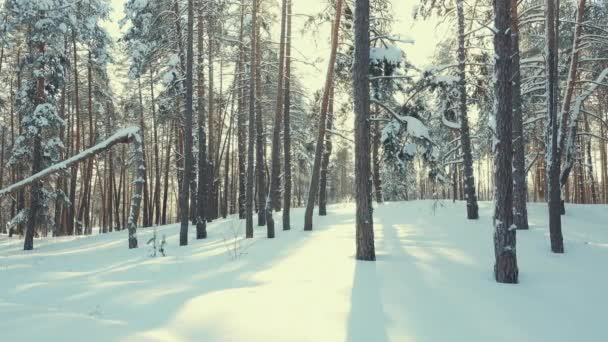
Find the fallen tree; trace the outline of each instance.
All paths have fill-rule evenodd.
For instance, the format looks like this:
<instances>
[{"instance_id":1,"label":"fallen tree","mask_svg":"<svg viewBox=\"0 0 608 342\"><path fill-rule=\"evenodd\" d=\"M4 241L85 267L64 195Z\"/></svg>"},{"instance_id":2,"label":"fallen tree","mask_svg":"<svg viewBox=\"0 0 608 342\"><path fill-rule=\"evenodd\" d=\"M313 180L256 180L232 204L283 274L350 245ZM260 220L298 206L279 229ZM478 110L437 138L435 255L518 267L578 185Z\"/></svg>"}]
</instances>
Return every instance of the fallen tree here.
<instances>
[{"instance_id":1,"label":"fallen tree","mask_svg":"<svg viewBox=\"0 0 608 342\"><path fill-rule=\"evenodd\" d=\"M53 165L31 176L0 190L0 197L5 196L20 189L30 185L34 182L48 176L66 169L110 149L115 145L120 144L132 144L133 148L134 182L135 186L131 200L130 209L127 226L129 236L128 240L129 248L137 248L136 227L139 215L144 180L145 170L143 159L142 139L139 127L134 126L121 129L111 136L99 143L63 161Z\"/></svg>"}]
</instances>

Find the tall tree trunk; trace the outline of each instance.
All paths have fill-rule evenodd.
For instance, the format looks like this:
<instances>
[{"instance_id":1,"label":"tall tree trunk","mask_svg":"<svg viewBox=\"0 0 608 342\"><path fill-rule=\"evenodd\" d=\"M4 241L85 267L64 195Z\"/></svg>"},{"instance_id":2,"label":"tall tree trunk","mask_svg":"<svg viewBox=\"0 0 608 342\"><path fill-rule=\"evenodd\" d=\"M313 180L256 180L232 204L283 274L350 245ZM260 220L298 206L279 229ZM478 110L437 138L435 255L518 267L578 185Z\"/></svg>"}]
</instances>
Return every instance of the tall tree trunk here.
<instances>
[{"instance_id":1,"label":"tall tree trunk","mask_svg":"<svg viewBox=\"0 0 608 342\"><path fill-rule=\"evenodd\" d=\"M458 27L458 70L459 80L458 84L459 90L459 108L461 124L461 140L463 156L464 175L464 188L467 205L467 219L478 219L478 208L473 170L473 160L471 148L470 130L468 121L467 106L466 79L465 69L466 67L466 60L464 20L464 0L458 0L456 4L457 5Z\"/></svg>"},{"instance_id":2,"label":"tall tree trunk","mask_svg":"<svg viewBox=\"0 0 608 342\"><path fill-rule=\"evenodd\" d=\"M246 209L246 176L247 143L246 138L247 134L246 129L247 116L245 112L245 89L246 87L244 79L245 67L244 69L245 59L244 47L242 43L239 49L239 94L239 105L237 121L238 149L238 210L240 219L245 219ZM245 0L241 0L241 10L239 34L239 41L243 42L244 1Z\"/></svg>"},{"instance_id":3,"label":"tall tree trunk","mask_svg":"<svg viewBox=\"0 0 608 342\"><path fill-rule=\"evenodd\" d=\"M142 143L143 154L144 160L144 167L146 168L146 172L144 174L143 201L142 215L143 221L143 226L146 227L150 226L149 217L149 210L148 173L148 164L146 159L145 138L145 128L144 111L142 91L141 80L138 76L138 88L140 111L140 121L141 133L143 138Z\"/></svg>"},{"instance_id":4,"label":"tall tree trunk","mask_svg":"<svg viewBox=\"0 0 608 342\"><path fill-rule=\"evenodd\" d=\"M525 144L524 140L521 91L520 55L519 46L519 41L518 4L518 0L511 0L511 37L513 56L512 60L513 94L513 185L514 223L517 229L528 229L527 204L527 191L525 157Z\"/></svg>"},{"instance_id":5,"label":"tall tree trunk","mask_svg":"<svg viewBox=\"0 0 608 342\"><path fill-rule=\"evenodd\" d=\"M286 18L287 31L285 47L285 78L284 95L283 128L284 178L283 191L283 214L282 218L283 224L283 230L290 230L290 212L292 197L291 143L290 111L290 107L291 65L291 34L292 22L291 13L293 0L285 0L288 1Z\"/></svg>"},{"instance_id":6,"label":"tall tree trunk","mask_svg":"<svg viewBox=\"0 0 608 342\"><path fill-rule=\"evenodd\" d=\"M373 122L372 145L372 152L373 174L373 181L376 203L382 203L383 201L382 188L380 172L380 158L379 154L380 140L380 136L381 134L378 121ZM376 108L375 113L379 112Z\"/></svg>"},{"instance_id":7,"label":"tall tree trunk","mask_svg":"<svg viewBox=\"0 0 608 342\"><path fill-rule=\"evenodd\" d=\"M331 138L331 134L326 134L325 142L325 146L320 173L319 198L319 216L327 216L327 181L330 157L331 153L332 145ZM327 129L329 132L332 128L333 123L334 99L334 85L332 84L330 91L330 96L328 108L327 121Z\"/></svg>"},{"instance_id":8,"label":"tall tree trunk","mask_svg":"<svg viewBox=\"0 0 608 342\"><path fill-rule=\"evenodd\" d=\"M256 103L255 99L256 73L255 67L256 63L256 47L257 7L257 0L253 0L252 9L252 23L250 51L250 62L249 66L250 70L249 79L249 115L247 163L246 207L245 214L246 218L246 238L253 238L253 197L254 175L254 154L255 132L255 110Z\"/></svg>"},{"instance_id":9,"label":"tall tree trunk","mask_svg":"<svg viewBox=\"0 0 608 342\"><path fill-rule=\"evenodd\" d=\"M156 113L155 105L154 84L153 80L154 76L152 70L150 70L150 85L151 103L153 123L154 155L155 175L155 179L153 195L153 209L150 213L154 212L155 216L148 219L155 224L158 225L160 224L161 201L160 196L161 180L160 155L158 131L158 119Z\"/></svg>"},{"instance_id":10,"label":"tall tree trunk","mask_svg":"<svg viewBox=\"0 0 608 342\"><path fill-rule=\"evenodd\" d=\"M219 131L216 121L214 83L214 66L215 42L213 37L215 28L215 19L213 15L209 15L207 32L208 38L208 70L209 90L208 99L209 103L208 108L208 151L207 158L209 167L207 176L208 182L208 191L206 219L211 220L217 218L217 202L215 196L216 192L215 171L215 165L218 161L215 160L216 142L220 137L215 137L215 132ZM214 10L212 2L207 4L212 6L211 10Z\"/></svg>"},{"instance_id":11,"label":"tall tree trunk","mask_svg":"<svg viewBox=\"0 0 608 342\"><path fill-rule=\"evenodd\" d=\"M189 197L193 164L192 146L193 104L193 41L194 11L193 0L188 0L187 17L187 49L186 72L186 104L184 119L184 154L185 163L183 175L182 187L180 193L180 213L181 217L180 234L180 246L188 245L189 211Z\"/></svg>"},{"instance_id":12,"label":"tall tree trunk","mask_svg":"<svg viewBox=\"0 0 608 342\"><path fill-rule=\"evenodd\" d=\"M594 204L599 203L598 196L595 179L592 152L591 139L589 136L586 143L586 154L587 174L589 185L589 190L591 202L589 203ZM590 133L591 133L587 114L584 114L584 120L585 130ZM600 121L600 125L602 124Z\"/></svg>"},{"instance_id":13,"label":"tall tree trunk","mask_svg":"<svg viewBox=\"0 0 608 342\"><path fill-rule=\"evenodd\" d=\"M76 34L73 30L72 35L73 61L72 61L74 68L74 104L75 128L76 130L74 140L74 147L72 151L74 155L80 152L80 112L79 89L78 60ZM78 167L77 164L71 168L70 183L70 190L69 199L70 203L68 217L68 225L67 230L69 235L75 234L75 229L74 225L76 216L76 191Z\"/></svg>"},{"instance_id":14,"label":"tall tree trunk","mask_svg":"<svg viewBox=\"0 0 608 342\"><path fill-rule=\"evenodd\" d=\"M558 8L553 0L545 0L546 24L546 72L547 78L546 87L548 115L548 128L549 136L547 140L549 142L547 150L547 167L548 189L549 197L548 201L549 213L549 225L551 245L552 251L556 253L563 253L564 251L562 234L561 229L560 204L561 197L560 190L560 161L558 137L559 130L557 102L558 98L558 24Z\"/></svg>"},{"instance_id":15,"label":"tall tree trunk","mask_svg":"<svg viewBox=\"0 0 608 342\"><path fill-rule=\"evenodd\" d=\"M280 134L282 126L283 114L283 106L284 96L283 92L284 78L285 42L286 21L287 13L287 0L282 0L281 29L279 47L279 67L276 105L272 144L271 164L270 187L269 195L272 208L277 211L281 209L280 173L281 169L280 151L281 145Z\"/></svg>"},{"instance_id":16,"label":"tall tree trunk","mask_svg":"<svg viewBox=\"0 0 608 342\"><path fill-rule=\"evenodd\" d=\"M37 180L32 183L30 197L30 207L24 242L24 250L33 250L33 241L35 230L38 224L38 217L40 212L43 208L43 186L41 181ZM33 175L42 170L43 157L42 138L40 131L35 137L33 142L31 174ZM36 92L34 104L37 106L43 104L45 100L45 80L44 76L39 76L36 80ZM45 46L42 42L38 48L38 53L42 56L45 50Z\"/></svg>"},{"instance_id":17,"label":"tall tree trunk","mask_svg":"<svg viewBox=\"0 0 608 342\"><path fill-rule=\"evenodd\" d=\"M265 155L264 151L265 143L264 131L263 112L261 103L262 93L261 70L261 60L260 25L252 26L256 32L255 57L255 64L254 68L256 69L255 76L255 107L256 146L256 163L255 167L256 179L256 184L258 211L258 226L262 226L266 225L266 193L267 191L265 181Z\"/></svg>"},{"instance_id":18,"label":"tall tree trunk","mask_svg":"<svg viewBox=\"0 0 608 342\"><path fill-rule=\"evenodd\" d=\"M304 230L312 230L313 220L312 216L315 202L319 188L319 176L324 145L326 130L327 113L328 109L330 88L333 83L335 65L338 41L340 24L342 13L343 0L336 0L336 11L333 24L331 46L330 55L323 96L321 107L321 111L319 119L319 128L315 151L315 155L312 172L308 198L305 213L304 226ZM367 2L361 6L365 6L369 7ZM367 68L364 74L367 75Z\"/></svg>"},{"instance_id":19,"label":"tall tree trunk","mask_svg":"<svg viewBox=\"0 0 608 342\"><path fill-rule=\"evenodd\" d=\"M512 143L512 116L513 112L512 103L512 48L511 34L509 30L511 22L511 1L494 0L495 31L494 38L495 64L495 82L494 87L496 100L496 140L494 161L495 165L495 208L493 220L494 230L494 242L495 258L494 273L496 281L500 283L518 283L518 270L516 252L516 230L512 229L513 219L513 212Z\"/></svg>"},{"instance_id":20,"label":"tall tree trunk","mask_svg":"<svg viewBox=\"0 0 608 342\"><path fill-rule=\"evenodd\" d=\"M203 27L204 21L203 13L204 3L200 1L198 9L198 40L197 44L198 50L198 100L197 110L198 112L198 172L197 215L196 219L197 239L202 239L207 237L206 222L206 210L208 199L208 191L206 179L208 170L206 169L207 164L205 122L204 77L204 53L203 49L204 37L204 31Z\"/></svg>"},{"instance_id":21,"label":"tall tree trunk","mask_svg":"<svg viewBox=\"0 0 608 342\"><path fill-rule=\"evenodd\" d=\"M175 124L171 123L169 125L169 134L167 135L166 144L165 160L164 173L164 179L163 200L161 220L161 225L166 225L167 223L168 196L170 178L169 174L171 154L171 138L174 131L173 128Z\"/></svg>"},{"instance_id":22,"label":"tall tree trunk","mask_svg":"<svg viewBox=\"0 0 608 342\"><path fill-rule=\"evenodd\" d=\"M368 77L370 44L369 33L369 0L356 0L355 15L355 46L353 70L353 79L355 122L355 186L356 208L356 259L375 261L375 255L372 206L372 193L370 149L370 106L369 81ZM339 25L334 28L337 34Z\"/></svg>"}]
</instances>

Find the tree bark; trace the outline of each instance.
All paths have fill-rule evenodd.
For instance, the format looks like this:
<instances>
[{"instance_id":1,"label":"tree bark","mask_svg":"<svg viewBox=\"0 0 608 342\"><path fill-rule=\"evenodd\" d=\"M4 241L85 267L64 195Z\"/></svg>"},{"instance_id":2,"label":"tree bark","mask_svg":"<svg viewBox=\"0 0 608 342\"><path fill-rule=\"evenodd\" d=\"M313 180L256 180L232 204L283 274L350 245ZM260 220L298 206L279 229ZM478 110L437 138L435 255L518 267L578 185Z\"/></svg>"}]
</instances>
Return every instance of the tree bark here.
<instances>
[{"instance_id":1,"label":"tree bark","mask_svg":"<svg viewBox=\"0 0 608 342\"><path fill-rule=\"evenodd\" d=\"M494 164L495 162L495 207L493 220L494 230L494 242L495 258L494 273L496 281L500 283L518 283L518 270L516 252L516 231L513 226L513 215L512 142L512 125L511 118L513 113L512 102L512 48L511 34L509 30L512 18L510 1L494 0L495 31L494 35L495 67L495 82L494 86L496 99L496 138Z\"/></svg>"},{"instance_id":2,"label":"tree bark","mask_svg":"<svg viewBox=\"0 0 608 342\"><path fill-rule=\"evenodd\" d=\"M193 0L188 0L188 6L187 11L188 15L187 30L187 49L186 72L186 104L184 119L184 154L185 163L183 175L182 187L180 193L180 214L181 218L180 233L180 246L188 245L189 211L189 197L193 165L192 150L193 101L193 35L194 17Z\"/></svg>"},{"instance_id":3,"label":"tree bark","mask_svg":"<svg viewBox=\"0 0 608 342\"><path fill-rule=\"evenodd\" d=\"M283 92L284 78L285 41L286 22L287 10L287 0L282 0L281 29L279 47L279 63L278 80L276 106L274 124L272 144L271 164L270 188L269 192L271 207L278 212L281 208L280 174L281 170L280 150L281 146L280 136L283 117L283 106L284 96Z\"/></svg>"},{"instance_id":4,"label":"tree bark","mask_svg":"<svg viewBox=\"0 0 608 342\"><path fill-rule=\"evenodd\" d=\"M257 0L253 0L252 9L252 22L250 54L250 62L249 66L250 70L249 77L249 105L248 140L247 163L246 205L245 215L246 217L246 238L253 238L253 198L254 174L254 167L255 129L255 111L256 107L255 96L256 92L255 88L256 84L255 80L256 76L256 71L255 67L256 63L256 36L257 30L255 29L257 26Z\"/></svg>"},{"instance_id":5,"label":"tree bark","mask_svg":"<svg viewBox=\"0 0 608 342\"><path fill-rule=\"evenodd\" d=\"M266 193L267 191L265 181L265 156L264 149L265 145L264 136L264 128L262 107L261 103L262 93L261 70L261 55L260 32L260 26L259 24L253 28L256 32L255 57L255 64L254 68L256 69L255 76L255 106L256 148L256 163L255 167L256 179L257 203L258 207L258 226L262 226L266 225Z\"/></svg>"},{"instance_id":6,"label":"tree bark","mask_svg":"<svg viewBox=\"0 0 608 342\"><path fill-rule=\"evenodd\" d=\"M374 242L372 196L370 145L370 105L369 82L369 56L370 50L369 27L369 0L356 0L355 15L355 45L353 71L353 79L355 122L355 186L356 208L356 259L373 261L376 259ZM337 34L339 26L336 27L334 34Z\"/></svg>"},{"instance_id":7,"label":"tree bark","mask_svg":"<svg viewBox=\"0 0 608 342\"><path fill-rule=\"evenodd\" d=\"M525 144L523 130L523 121L521 91L520 56L519 45L519 37L520 33L518 19L518 0L511 0L511 37L513 57L512 59L513 97L513 183L514 224L518 229L528 229L527 204L527 190L525 156Z\"/></svg>"},{"instance_id":8,"label":"tree bark","mask_svg":"<svg viewBox=\"0 0 608 342\"><path fill-rule=\"evenodd\" d=\"M458 27L458 71L459 79L458 83L459 91L459 108L461 124L461 140L463 156L464 175L464 188L467 205L467 219L478 219L478 208L473 170L473 160L471 146L470 133L467 110L466 75L465 71L466 65L466 59L464 23L464 0L458 0L456 4L457 5Z\"/></svg>"},{"instance_id":9,"label":"tree bark","mask_svg":"<svg viewBox=\"0 0 608 342\"><path fill-rule=\"evenodd\" d=\"M292 22L291 13L293 0L285 0L288 1L286 18L287 32L285 46L285 80L284 95L283 128L284 177L283 192L283 217L282 215L283 230L290 230L290 212L292 197L291 142L290 107L291 65L291 36Z\"/></svg>"},{"instance_id":10,"label":"tree bark","mask_svg":"<svg viewBox=\"0 0 608 342\"><path fill-rule=\"evenodd\" d=\"M560 174L560 160L558 136L559 127L557 114L558 88L558 47L557 42L558 30L557 26L558 20L558 9L554 0L545 0L546 32L546 70L547 80L546 85L547 89L548 127L549 136L547 140L549 142L547 150L547 170L549 201L549 225L551 245L552 251L556 253L563 253L564 251L562 234L561 229L560 204L561 199L560 182L559 178Z\"/></svg>"},{"instance_id":11,"label":"tree bark","mask_svg":"<svg viewBox=\"0 0 608 342\"><path fill-rule=\"evenodd\" d=\"M319 216L327 216L327 182L328 172L332 146L331 138L331 134L326 134L325 145L322 162L320 173L319 198ZM330 91L330 96L328 108L327 121L327 130L331 130L333 125L334 107L334 85L332 84Z\"/></svg>"},{"instance_id":12,"label":"tree bark","mask_svg":"<svg viewBox=\"0 0 608 342\"><path fill-rule=\"evenodd\" d=\"M206 211L208 204L208 190L206 178L207 178L207 164L205 123L204 76L204 52L203 48L204 38L204 21L203 12L204 4L200 0L198 10L198 39L197 43L198 53L198 79L197 77L198 84L197 91L198 103L197 107L198 115L198 178L197 201L197 210L196 223L197 239L203 239L207 237L206 222Z\"/></svg>"}]
</instances>

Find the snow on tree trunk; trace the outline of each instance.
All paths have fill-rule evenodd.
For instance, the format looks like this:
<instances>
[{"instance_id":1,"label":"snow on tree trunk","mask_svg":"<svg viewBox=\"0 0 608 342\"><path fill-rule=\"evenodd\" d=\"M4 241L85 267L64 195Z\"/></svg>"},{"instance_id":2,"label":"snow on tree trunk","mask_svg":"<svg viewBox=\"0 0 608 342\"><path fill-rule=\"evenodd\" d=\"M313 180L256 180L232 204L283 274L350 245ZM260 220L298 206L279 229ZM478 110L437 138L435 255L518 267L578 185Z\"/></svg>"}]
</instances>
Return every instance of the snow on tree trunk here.
<instances>
[{"instance_id":1,"label":"snow on tree trunk","mask_svg":"<svg viewBox=\"0 0 608 342\"><path fill-rule=\"evenodd\" d=\"M370 103L369 70L370 41L369 36L369 0L356 0L355 11L355 45L353 71L353 79L355 122L355 187L356 209L356 259L373 261L376 259L374 243L371 170L370 141Z\"/></svg>"},{"instance_id":2,"label":"snow on tree trunk","mask_svg":"<svg viewBox=\"0 0 608 342\"><path fill-rule=\"evenodd\" d=\"M553 0L545 0L546 42L546 73L547 77L546 88L548 123L548 141L546 161L547 167L548 190L549 224L551 247L552 251L556 253L563 253L564 249L561 228L560 205L561 195L559 175L560 171L560 159L558 147L559 124L557 115L558 87L558 61L557 38L557 10Z\"/></svg>"},{"instance_id":3,"label":"snow on tree trunk","mask_svg":"<svg viewBox=\"0 0 608 342\"><path fill-rule=\"evenodd\" d=\"M512 196L513 190L512 181L512 124L511 120L512 114L512 62L511 35L509 31L510 23L510 1L494 0L495 29L494 38L495 64L495 114L496 120L494 154L496 191L495 196L495 207L493 220L494 230L494 241L495 259L494 272L496 281L500 283L518 283L518 271L516 253L516 231L513 223Z\"/></svg>"},{"instance_id":4,"label":"snow on tree trunk","mask_svg":"<svg viewBox=\"0 0 608 342\"><path fill-rule=\"evenodd\" d=\"M527 199L527 183L525 165L525 146L523 128L520 62L519 39L520 33L518 19L518 0L511 0L511 37L513 53L512 63L513 87L513 182L514 188L513 192L514 222L515 226L519 229L528 229L527 207L526 203Z\"/></svg>"},{"instance_id":5,"label":"snow on tree trunk","mask_svg":"<svg viewBox=\"0 0 608 342\"><path fill-rule=\"evenodd\" d=\"M458 59L459 109L461 124L461 142L463 155L464 173L464 187L467 206L467 219L478 219L478 208L473 170L473 160L471 148L470 130L468 121L467 106L466 79L465 69L466 67L466 62L464 16L464 0L457 0L458 31Z\"/></svg>"}]
</instances>

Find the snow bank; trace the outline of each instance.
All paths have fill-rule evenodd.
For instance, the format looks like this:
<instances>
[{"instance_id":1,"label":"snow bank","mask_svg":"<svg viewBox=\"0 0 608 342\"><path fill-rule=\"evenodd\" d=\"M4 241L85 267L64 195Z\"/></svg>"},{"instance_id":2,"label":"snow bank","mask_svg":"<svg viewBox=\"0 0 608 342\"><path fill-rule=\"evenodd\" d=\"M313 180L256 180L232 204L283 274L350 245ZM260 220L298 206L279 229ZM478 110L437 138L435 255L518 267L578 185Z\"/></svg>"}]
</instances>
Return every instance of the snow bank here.
<instances>
[{"instance_id":1,"label":"snow bank","mask_svg":"<svg viewBox=\"0 0 608 342\"><path fill-rule=\"evenodd\" d=\"M608 261L608 212L605 205L569 206L568 215L563 217L566 254L558 255L550 253L545 204L532 204L529 209L531 230L516 232L521 284L515 285L498 284L493 280L492 204L480 201L480 220L472 221L465 219L465 202L446 202L433 213L433 201L382 204L374 209L377 262L357 262L354 258L354 204L329 206L328 216L318 218L314 232L301 231L303 210L297 208L292 214L294 231L278 231L275 240L266 240L264 227L256 227L255 240L237 240L241 256L234 260L229 256L235 231L244 234L244 227L235 220L217 220L209 224L209 240L194 240L195 228L191 228L191 246L179 247L179 225L170 225L158 228L158 235L167 235L167 257L150 258L150 247L129 250L124 246L126 231L91 236L36 240L37 250L22 252L22 241L0 236L0 327L3 341L405 341L421 342L442 341L486 342L491 341L603 341L605 334L605 309L608 305L608 275L602 268ZM152 229L139 229L142 242L151 237Z\"/></svg>"}]
</instances>

